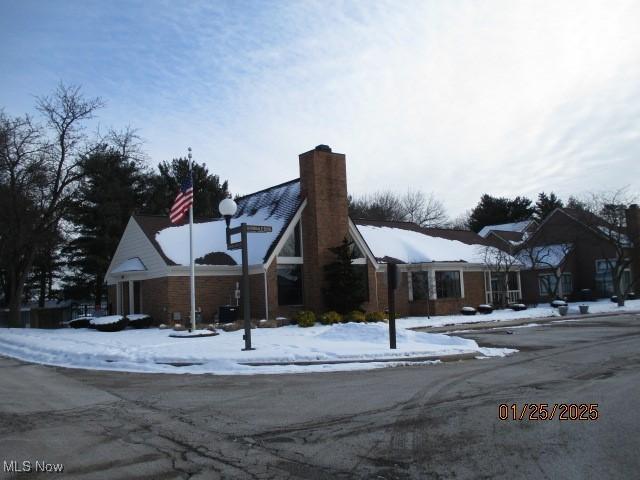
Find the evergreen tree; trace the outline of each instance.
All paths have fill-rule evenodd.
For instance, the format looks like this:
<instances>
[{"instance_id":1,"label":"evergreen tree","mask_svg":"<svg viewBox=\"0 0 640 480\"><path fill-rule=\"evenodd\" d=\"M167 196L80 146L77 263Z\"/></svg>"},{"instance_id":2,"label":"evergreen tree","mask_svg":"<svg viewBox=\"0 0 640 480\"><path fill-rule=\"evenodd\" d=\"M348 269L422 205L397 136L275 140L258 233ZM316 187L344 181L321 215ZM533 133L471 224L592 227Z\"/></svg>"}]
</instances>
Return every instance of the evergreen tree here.
<instances>
[{"instance_id":1,"label":"evergreen tree","mask_svg":"<svg viewBox=\"0 0 640 480\"><path fill-rule=\"evenodd\" d=\"M71 210L70 219L76 225L77 233L65 250L68 257L69 272L65 280L65 296L84 297L92 297L97 303L103 298L104 290L103 281L111 259L131 214L142 206L146 195L148 177L140 163L132 160L115 149L105 145L99 151L82 160L82 179L76 200Z\"/></svg>"},{"instance_id":2,"label":"evergreen tree","mask_svg":"<svg viewBox=\"0 0 640 480\"><path fill-rule=\"evenodd\" d=\"M539 222L543 220L551 213L557 208L563 208L563 202L552 192L548 195L544 192L540 192L538 195L538 199L535 205L534 218Z\"/></svg>"},{"instance_id":3,"label":"evergreen tree","mask_svg":"<svg viewBox=\"0 0 640 480\"><path fill-rule=\"evenodd\" d=\"M155 175L151 178L149 198L145 209L145 213L168 215L170 209L183 181L189 174L189 161L185 158L177 158L170 162L164 161L158 165L159 175ZM219 202L228 196L228 181L220 182L219 176L210 174L205 164L193 163L194 210L194 217L201 217L216 218L220 216L218 209Z\"/></svg>"},{"instance_id":4,"label":"evergreen tree","mask_svg":"<svg viewBox=\"0 0 640 480\"><path fill-rule=\"evenodd\" d=\"M352 264L353 242L345 238L340 245L329 249L336 256L336 260L324 267L325 275L326 287L323 291L325 304L329 310L334 310L342 314L359 309L366 299L365 284Z\"/></svg>"},{"instance_id":5,"label":"evergreen tree","mask_svg":"<svg viewBox=\"0 0 640 480\"><path fill-rule=\"evenodd\" d=\"M532 215L534 210L529 199L518 196L513 199L509 199L505 197L494 197L485 193L476 207L471 212L469 219L469 227L476 232L480 231L484 226L511 223L526 220Z\"/></svg>"}]
</instances>

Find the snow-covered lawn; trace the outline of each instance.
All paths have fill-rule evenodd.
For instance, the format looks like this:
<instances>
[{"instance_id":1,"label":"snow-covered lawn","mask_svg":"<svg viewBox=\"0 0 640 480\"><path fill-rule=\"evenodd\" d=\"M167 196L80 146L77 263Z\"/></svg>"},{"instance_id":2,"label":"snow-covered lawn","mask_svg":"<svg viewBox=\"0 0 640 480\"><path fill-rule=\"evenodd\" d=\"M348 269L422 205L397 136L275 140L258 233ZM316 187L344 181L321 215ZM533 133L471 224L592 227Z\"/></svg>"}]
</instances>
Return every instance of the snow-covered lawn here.
<instances>
[{"instance_id":1,"label":"snow-covered lawn","mask_svg":"<svg viewBox=\"0 0 640 480\"><path fill-rule=\"evenodd\" d=\"M494 322L522 319L550 317L560 317L558 310L547 304L525 310L519 311L514 311L509 309L501 310L497 310L489 314L484 315L479 313L473 316L458 315L442 316L432 316L430 319L426 317L411 317L403 318L398 320L398 325L404 328L427 327L435 327L465 323L489 322L496 321ZM627 300L624 307L618 307L617 304L607 299L590 302L577 302L569 304L569 308L568 315L579 315L579 305L589 305L589 313L599 313L633 311L640 311L640 299L632 300Z\"/></svg>"},{"instance_id":2,"label":"snow-covered lawn","mask_svg":"<svg viewBox=\"0 0 640 480\"><path fill-rule=\"evenodd\" d=\"M514 350L479 348L475 341L441 334L430 334L397 328L397 350L390 350L388 343L388 325L384 323L370 324L348 323L330 326L265 328L252 330L253 351L240 351L244 344L242 337L244 331L222 332L215 337L182 339L169 337L171 330L150 329L130 330L109 333L86 329L41 330L37 329L0 329L0 354L28 361L52 365L92 369L144 372L238 374L309 372L379 368L395 364L380 362L299 366L295 365L247 366L241 362L274 362L396 359L400 362L409 357L481 352L484 356L503 356ZM192 363L187 366L170 365Z\"/></svg>"},{"instance_id":3,"label":"snow-covered lawn","mask_svg":"<svg viewBox=\"0 0 640 480\"><path fill-rule=\"evenodd\" d=\"M110 333L87 329L40 330L36 329L0 329L0 354L28 361L59 366L92 369L143 372L231 374L292 373L380 368L401 364L410 357L436 356L474 352L489 356L502 356L516 351L509 349L480 348L475 341L459 337L411 331L407 329L416 327L559 316L557 310L547 306L517 312L508 310L497 311L487 315L464 316L416 317L398 319L397 350L390 350L388 344L388 325L384 323L367 324L352 323L302 328L295 326L252 329L252 342L256 350L244 352L243 331L223 332L213 337L180 339L169 337L171 330L150 329L128 330ZM257 367L241 364L251 362L274 362L360 360L377 360L394 359L392 363L384 362L308 365L274 365ZM622 309L608 300L588 303L591 313L640 310L640 300L628 301ZM578 303L570 305L569 314L578 314ZM179 367L174 364L192 364Z\"/></svg>"}]
</instances>

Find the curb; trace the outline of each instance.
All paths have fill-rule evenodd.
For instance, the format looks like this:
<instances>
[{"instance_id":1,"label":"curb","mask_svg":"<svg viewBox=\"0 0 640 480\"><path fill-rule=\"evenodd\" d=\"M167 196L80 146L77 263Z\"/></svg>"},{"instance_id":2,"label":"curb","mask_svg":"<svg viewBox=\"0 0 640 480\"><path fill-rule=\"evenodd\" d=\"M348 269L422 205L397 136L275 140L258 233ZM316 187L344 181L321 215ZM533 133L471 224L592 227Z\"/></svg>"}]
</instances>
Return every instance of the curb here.
<instances>
[{"instance_id":1,"label":"curb","mask_svg":"<svg viewBox=\"0 0 640 480\"><path fill-rule=\"evenodd\" d=\"M371 363L414 362L419 362L434 361L449 362L474 359L478 356L484 356L479 352L474 351L459 354L422 356L402 357L387 357L375 359L355 359L333 360L317 360L303 361L281 362L237 362L241 365L258 367L263 366L302 366L325 365L342 364L365 363Z\"/></svg>"},{"instance_id":2,"label":"curb","mask_svg":"<svg viewBox=\"0 0 640 480\"><path fill-rule=\"evenodd\" d=\"M586 320L605 317L629 315L640 314L640 310L631 310L622 312L609 312L582 314L574 315L541 317L501 321L497 320L484 322L462 323L435 327L414 327L409 330L431 333L435 333L454 332L464 330L480 330L498 328L504 328L529 324L530 323L550 323L567 320Z\"/></svg>"}]
</instances>

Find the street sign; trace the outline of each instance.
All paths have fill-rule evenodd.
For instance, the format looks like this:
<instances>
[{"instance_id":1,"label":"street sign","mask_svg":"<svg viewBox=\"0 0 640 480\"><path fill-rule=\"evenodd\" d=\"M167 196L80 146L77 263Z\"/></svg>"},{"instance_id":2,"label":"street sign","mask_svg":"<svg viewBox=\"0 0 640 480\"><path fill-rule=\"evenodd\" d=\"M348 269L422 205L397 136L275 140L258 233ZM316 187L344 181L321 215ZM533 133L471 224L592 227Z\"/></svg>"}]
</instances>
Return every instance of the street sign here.
<instances>
[{"instance_id":1,"label":"street sign","mask_svg":"<svg viewBox=\"0 0 640 480\"><path fill-rule=\"evenodd\" d=\"M272 232L272 228L273 227L269 226L248 225L247 226L247 232L256 233L265 233Z\"/></svg>"},{"instance_id":2,"label":"street sign","mask_svg":"<svg viewBox=\"0 0 640 480\"><path fill-rule=\"evenodd\" d=\"M242 242L236 242L232 243L229 243L228 246L228 250L232 250L241 249L242 247Z\"/></svg>"}]
</instances>

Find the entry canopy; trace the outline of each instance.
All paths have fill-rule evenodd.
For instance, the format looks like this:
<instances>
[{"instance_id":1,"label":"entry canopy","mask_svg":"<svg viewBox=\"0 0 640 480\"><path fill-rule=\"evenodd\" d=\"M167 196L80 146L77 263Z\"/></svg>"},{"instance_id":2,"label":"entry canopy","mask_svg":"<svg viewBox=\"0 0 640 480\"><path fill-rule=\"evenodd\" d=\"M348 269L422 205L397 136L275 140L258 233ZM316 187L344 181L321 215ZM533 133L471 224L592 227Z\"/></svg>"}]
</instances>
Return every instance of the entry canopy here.
<instances>
[{"instance_id":1,"label":"entry canopy","mask_svg":"<svg viewBox=\"0 0 640 480\"><path fill-rule=\"evenodd\" d=\"M119 273L130 272L145 271L147 270L145 266L139 257L134 257L126 260L115 267L110 273Z\"/></svg>"}]
</instances>

